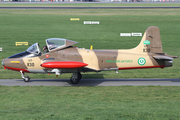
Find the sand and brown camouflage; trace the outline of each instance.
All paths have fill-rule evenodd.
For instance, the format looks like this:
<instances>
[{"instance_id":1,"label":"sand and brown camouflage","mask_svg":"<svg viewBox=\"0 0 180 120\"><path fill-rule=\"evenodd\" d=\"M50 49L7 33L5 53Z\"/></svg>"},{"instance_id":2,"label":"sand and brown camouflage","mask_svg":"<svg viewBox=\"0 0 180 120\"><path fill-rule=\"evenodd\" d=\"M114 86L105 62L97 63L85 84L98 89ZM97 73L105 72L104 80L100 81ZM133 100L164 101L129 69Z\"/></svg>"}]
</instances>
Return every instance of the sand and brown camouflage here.
<instances>
[{"instance_id":1,"label":"sand and brown camouflage","mask_svg":"<svg viewBox=\"0 0 180 120\"><path fill-rule=\"evenodd\" d=\"M97 71L95 72L110 70L119 70L130 69L153 68L158 68L171 67L173 62L173 58L177 58L177 56L171 56L164 53L163 52L159 28L155 26L152 26L148 27L144 34L140 43L138 46L132 49L128 49L106 50L93 50L82 48L73 47L72 45L78 43L70 40L65 40L65 45L61 47L56 49L50 50L50 52L31 57L30 56L20 57L10 57L4 60L3 61L3 66L8 69L25 72L38 73L52 73L52 72L58 75L62 73L75 73L84 72ZM42 67L42 64L45 63L49 62L50 63L55 61L58 62L66 61L71 62L75 62L73 61L89 64L86 66L74 69L66 68L59 68L57 69Z\"/></svg>"}]
</instances>

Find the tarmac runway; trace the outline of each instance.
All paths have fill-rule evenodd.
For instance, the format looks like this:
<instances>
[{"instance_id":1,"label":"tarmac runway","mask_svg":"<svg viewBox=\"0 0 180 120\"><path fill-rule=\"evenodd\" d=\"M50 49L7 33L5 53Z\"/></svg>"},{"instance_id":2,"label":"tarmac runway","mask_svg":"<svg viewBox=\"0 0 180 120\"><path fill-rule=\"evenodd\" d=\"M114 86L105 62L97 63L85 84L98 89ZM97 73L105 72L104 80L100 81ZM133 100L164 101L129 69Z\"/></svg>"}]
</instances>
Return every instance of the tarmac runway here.
<instances>
[{"instance_id":1,"label":"tarmac runway","mask_svg":"<svg viewBox=\"0 0 180 120\"><path fill-rule=\"evenodd\" d=\"M54 7L56 6L52 7L32 7L26 6L28 7L0 7L0 9L180 9L180 7L179 6L173 7L167 7L169 6L161 7L160 6L154 7L146 7L148 6L142 7L137 7L139 6L133 7L80 7L82 6L74 7ZM128 4L161 4L159 3L163 4L176 3L180 3L180 2L114 2L116 3L112 2L0 2L1 5L1 3L6 4L34 4L38 5L43 4L70 4L68 5L73 4L97 4L101 3L108 4L123 4L121 3Z\"/></svg>"},{"instance_id":2,"label":"tarmac runway","mask_svg":"<svg viewBox=\"0 0 180 120\"><path fill-rule=\"evenodd\" d=\"M52 7L27 7L29 6L25 7L0 7L0 9L180 9L180 7L179 6L173 7L168 7L168 5L164 7L156 6L158 7L150 7L144 6L146 7L137 7L139 6L133 7L79 7L81 6L75 7L54 7L56 6ZM1 5L1 3L4 4L23 4L21 5L26 4L34 4L38 5L42 4L46 5L44 4L70 4L68 5L75 4L102 4L100 3L109 4L123 4L121 3L126 4L167 4L172 3L177 4L175 3L180 3L180 1L172 2L83 2L77 1L79 2L0 2Z\"/></svg>"},{"instance_id":3,"label":"tarmac runway","mask_svg":"<svg viewBox=\"0 0 180 120\"><path fill-rule=\"evenodd\" d=\"M171 79L168 78L168 79L148 79L136 78L138 79L83 79L78 83L80 84L71 84L69 79L33 79L29 82L25 82L21 79L0 79L0 85L5 86L151 86L149 85L156 86L180 86L180 80L179 78Z\"/></svg>"}]
</instances>

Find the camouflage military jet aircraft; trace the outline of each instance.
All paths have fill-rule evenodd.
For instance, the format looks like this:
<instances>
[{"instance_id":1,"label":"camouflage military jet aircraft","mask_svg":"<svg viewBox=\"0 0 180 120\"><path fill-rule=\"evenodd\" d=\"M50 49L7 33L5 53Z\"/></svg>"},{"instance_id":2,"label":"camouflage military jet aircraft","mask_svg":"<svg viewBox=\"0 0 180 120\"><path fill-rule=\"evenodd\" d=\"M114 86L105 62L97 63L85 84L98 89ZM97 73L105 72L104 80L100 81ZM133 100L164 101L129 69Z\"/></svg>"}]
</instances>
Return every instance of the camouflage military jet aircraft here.
<instances>
[{"instance_id":1,"label":"camouflage military jet aircraft","mask_svg":"<svg viewBox=\"0 0 180 120\"><path fill-rule=\"evenodd\" d=\"M42 53L38 43L36 43L31 46L25 51L21 53L16 54L7 58L3 60L2 64L5 69L15 70L20 72L25 82L31 81L29 77L24 75L25 72L30 73L54 73L57 75L64 73L74 73L70 79L72 84L78 84L82 77L81 72L87 72L96 71L94 72L106 71L131 69L154 68L158 68L171 67L173 62L173 58L177 58L177 56L170 56L163 52L160 35L159 28L154 26L149 26L145 32L139 45L133 49L121 50L95 50L73 47L72 45L76 44L77 42L65 39L57 38L46 39L47 49L47 53Z\"/></svg>"}]
</instances>

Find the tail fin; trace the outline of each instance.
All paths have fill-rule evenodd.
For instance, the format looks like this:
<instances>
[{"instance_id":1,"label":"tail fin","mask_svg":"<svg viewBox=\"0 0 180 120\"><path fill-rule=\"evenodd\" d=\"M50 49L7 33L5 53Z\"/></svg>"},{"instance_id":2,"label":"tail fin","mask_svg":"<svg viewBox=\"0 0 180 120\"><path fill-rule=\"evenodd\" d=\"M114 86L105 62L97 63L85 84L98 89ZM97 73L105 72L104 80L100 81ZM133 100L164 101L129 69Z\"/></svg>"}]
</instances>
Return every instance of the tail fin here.
<instances>
[{"instance_id":1,"label":"tail fin","mask_svg":"<svg viewBox=\"0 0 180 120\"><path fill-rule=\"evenodd\" d=\"M159 28L155 26L152 26L148 27L143 36L141 41L139 45L135 48L133 49L137 52L152 53L163 53L163 50L161 40Z\"/></svg>"}]
</instances>

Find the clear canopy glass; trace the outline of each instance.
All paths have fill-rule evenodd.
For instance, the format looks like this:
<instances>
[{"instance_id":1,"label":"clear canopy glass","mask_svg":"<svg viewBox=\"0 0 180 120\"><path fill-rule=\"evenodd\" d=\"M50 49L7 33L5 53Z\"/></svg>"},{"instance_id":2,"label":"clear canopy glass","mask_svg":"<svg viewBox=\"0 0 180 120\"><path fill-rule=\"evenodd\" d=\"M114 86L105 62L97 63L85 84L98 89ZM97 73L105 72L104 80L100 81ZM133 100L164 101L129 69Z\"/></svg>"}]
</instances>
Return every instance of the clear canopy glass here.
<instances>
[{"instance_id":1,"label":"clear canopy glass","mask_svg":"<svg viewBox=\"0 0 180 120\"><path fill-rule=\"evenodd\" d=\"M47 39L46 42L47 46L49 50L50 51L57 48L60 48L66 45L66 39L56 38L49 38L51 39Z\"/></svg>"},{"instance_id":2,"label":"clear canopy glass","mask_svg":"<svg viewBox=\"0 0 180 120\"><path fill-rule=\"evenodd\" d=\"M25 51L35 54L37 54L37 55L41 53L41 51L40 47L38 43L36 43L32 45Z\"/></svg>"}]
</instances>

